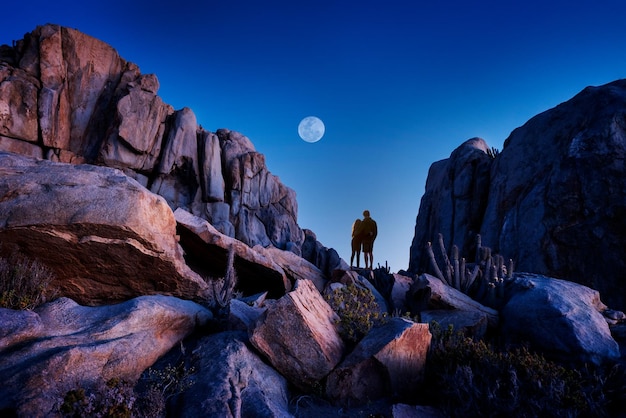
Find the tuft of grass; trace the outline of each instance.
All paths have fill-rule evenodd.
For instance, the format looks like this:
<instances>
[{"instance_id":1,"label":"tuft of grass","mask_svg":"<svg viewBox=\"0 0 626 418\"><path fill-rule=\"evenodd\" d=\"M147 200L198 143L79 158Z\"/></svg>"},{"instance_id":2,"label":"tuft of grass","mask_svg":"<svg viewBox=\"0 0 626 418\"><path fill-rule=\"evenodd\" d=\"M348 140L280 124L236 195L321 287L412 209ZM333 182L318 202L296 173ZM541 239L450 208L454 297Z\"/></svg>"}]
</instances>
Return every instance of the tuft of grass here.
<instances>
[{"instance_id":1,"label":"tuft of grass","mask_svg":"<svg viewBox=\"0 0 626 418\"><path fill-rule=\"evenodd\" d=\"M51 284L55 278L53 273L44 265L38 261L30 259L18 253L14 253L8 258L0 257L0 307L19 310L30 310L56 297L58 293L58 289L52 287Z\"/></svg>"}]
</instances>

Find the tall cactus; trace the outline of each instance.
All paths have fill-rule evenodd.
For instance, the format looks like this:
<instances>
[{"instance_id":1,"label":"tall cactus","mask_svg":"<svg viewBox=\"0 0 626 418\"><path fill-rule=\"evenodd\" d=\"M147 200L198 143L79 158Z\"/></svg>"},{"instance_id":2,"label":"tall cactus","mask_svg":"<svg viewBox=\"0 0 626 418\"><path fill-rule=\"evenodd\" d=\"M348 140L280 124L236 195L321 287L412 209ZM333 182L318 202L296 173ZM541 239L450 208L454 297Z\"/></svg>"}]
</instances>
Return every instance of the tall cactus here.
<instances>
[{"instance_id":1,"label":"tall cactus","mask_svg":"<svg viewBox=\"0 0 626 418\"><path fill-rule=\"evenodd\" d=\"M512 279L513 269L513 262L510 258L507 268L504 257L497 254L492 254L491 248L482 246L481 236L476 234L476 244L475 263L467 263L464 257L459 260L459 251L457 246L453 245L449 258L446 250L442 234L438 234L438 246L440 253L440 258L444 265L440 268L431 243L427 243L426 249L430 262L431 269L438 278L447 285L459 290L492 307L498 305L503 298L506 283Z\"/></svg>"}]
</instances>

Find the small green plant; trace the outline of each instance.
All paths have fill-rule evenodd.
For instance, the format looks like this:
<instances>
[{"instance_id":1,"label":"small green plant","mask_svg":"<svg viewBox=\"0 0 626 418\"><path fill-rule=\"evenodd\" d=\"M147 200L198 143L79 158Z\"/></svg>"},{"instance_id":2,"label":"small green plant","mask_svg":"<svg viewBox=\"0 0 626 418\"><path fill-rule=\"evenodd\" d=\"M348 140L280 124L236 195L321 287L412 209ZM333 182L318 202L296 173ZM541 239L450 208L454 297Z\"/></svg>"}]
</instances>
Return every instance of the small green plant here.
<instances>
[{"instance_id":1,"label":"small green plant","mask_svg":"<svg viewBox=\"0 0 626 418\"><path fill-rule=\"evenodd\" d=\"M339 317L339 324L340 334L345 341L352 343L356 343L366 335L373 327L381 324L387 320L388 316L386 312L382 312L371 291L365 287L354 284L349 284L333 290L326 295L326 300Z\"/></svg>"},{"instance_id":2,"label":"small green plant","mask_svg":"<svg viewBox=\"0 0 626 418\"><path fill-rule=\"evenodd\" d=\"M58 290L52 287L51 284L55 278L52 272L45 266L36 260L32 260L18 253L14 253L8 258L0 257L0 307L12 309L25 310L34 308L56 297Z\"/></svg>"}]
</instances>

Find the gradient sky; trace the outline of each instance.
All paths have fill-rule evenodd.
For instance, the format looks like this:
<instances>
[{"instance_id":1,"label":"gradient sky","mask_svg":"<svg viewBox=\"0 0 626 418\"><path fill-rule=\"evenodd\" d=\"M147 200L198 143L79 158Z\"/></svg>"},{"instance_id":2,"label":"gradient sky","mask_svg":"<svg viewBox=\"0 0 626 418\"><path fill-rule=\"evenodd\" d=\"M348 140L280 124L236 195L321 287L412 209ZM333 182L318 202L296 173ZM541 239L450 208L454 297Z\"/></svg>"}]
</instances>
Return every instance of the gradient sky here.
<instances>
[{"instance_id":1,"label":"gradient sky","mask_svg":"<svg viewBox=\"0 0 626 418\"><path fill-rule=\"evenodd\" d=\"M41 24L53 23L75 28L112 45L127 60L137 64L143 73L156 73L161 85L158 94L176 109L191 107L203 128L212 131L222 128L242 132L266 158L268 169L297 193L300 227L313 230L324 246L335 248L344 260L349 261L351 224L367 208L379 225L379 236L374 247L374 266L388 262L393 272L407 268L415 221L430 164L445 158L464 141L477 135L499 150L510 132L533 116L571 98L586 86L601 85L626 76L626 4L623 0L563 1L444 1L394 0L374 1L306 0L108 1L102 2L33 0L3 4L0 43L11 43ZM301 119L312 114L322 119L327 129L323 138L315 144L300 140L296 129Z\"/></svg>"}]
</instances>

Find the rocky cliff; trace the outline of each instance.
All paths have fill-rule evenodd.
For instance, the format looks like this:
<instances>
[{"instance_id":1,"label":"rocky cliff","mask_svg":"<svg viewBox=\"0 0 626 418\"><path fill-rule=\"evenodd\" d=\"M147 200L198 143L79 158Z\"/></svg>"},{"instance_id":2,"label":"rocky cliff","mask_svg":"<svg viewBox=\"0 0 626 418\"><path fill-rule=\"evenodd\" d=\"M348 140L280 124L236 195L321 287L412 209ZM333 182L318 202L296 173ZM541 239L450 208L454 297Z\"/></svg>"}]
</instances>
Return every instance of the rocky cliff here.
<instances>
[{"instance_id":1,"label":"rocky cliff","mask_svg":"<svg viewBox=\"0 0 626 418\"><path fill-rule=\"evenodd\" d=\"M54 25L46 25L37 28L12 45L0 47L0 150L67 163L88 163L118 168L151 191L163 196L172 209L181 208L209 221L220 231L249 245L273 246L300 254L306 233L297 225L297 204L294 192L268 171L264 156L256 151L250 140L243 135L225 129L210 133L200 127L192 110L188 108L175 110L158 96L159 83L156 76L142 74L136 65L121 58L112 47L101 41L75 30Z\"/></svg>"},{"instance_id":2,"label":"rocky cliff","mask_svg":"<svg viewBox=\"0 0 626 418\"><path fill-rule=\"evenodd\" d=\"M411 253L409 270L413 272L428 270L428 258L424 250L426 243L442 233L447 246L457 245L465 257L473 259L475 236L480 232L483 245L490 246L493 251L514 260L518 271L536 272L577 282L599 290L604 300L621 309L626 308L624 273L626 261L623 255L626 247L626 164L626 80L620 80L603 86L587 88L570 100L529 120L525 125L513 131L499 154L490 156L485 142L480 139L469 140L456 149L448 159L433 164L429 173L425 193L420 206Z\"/></svg>"}]
</instances>

